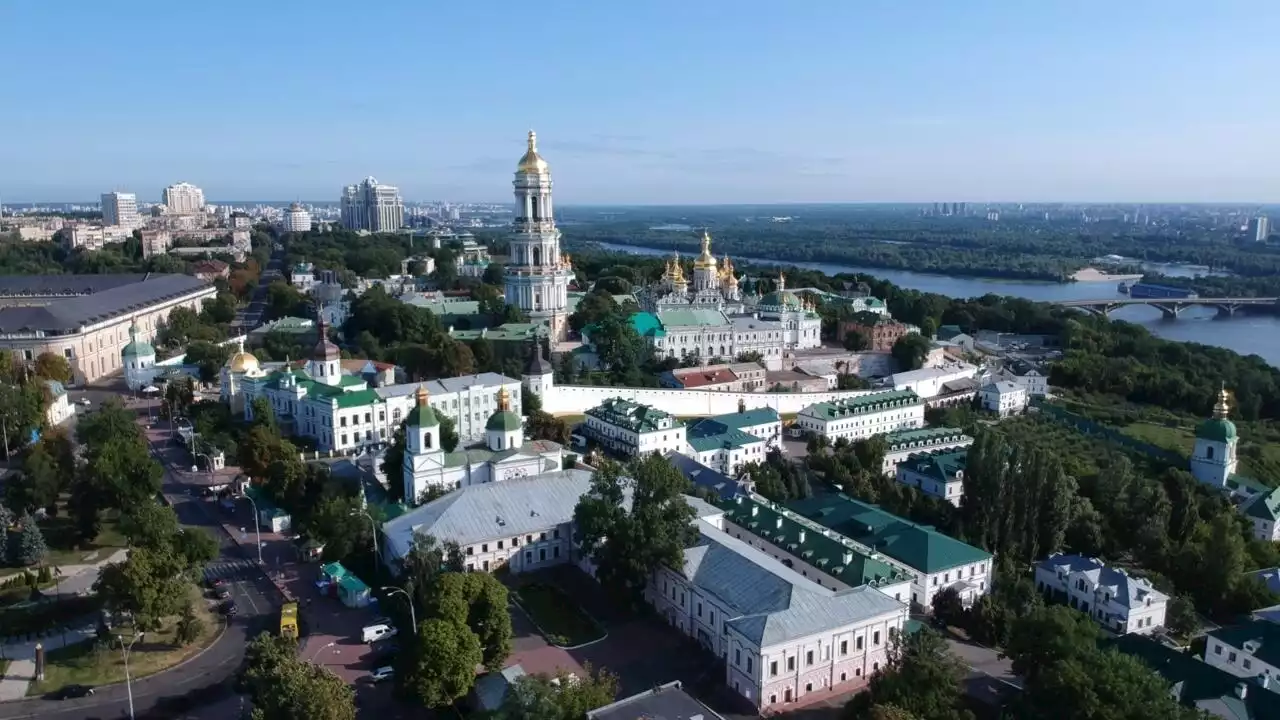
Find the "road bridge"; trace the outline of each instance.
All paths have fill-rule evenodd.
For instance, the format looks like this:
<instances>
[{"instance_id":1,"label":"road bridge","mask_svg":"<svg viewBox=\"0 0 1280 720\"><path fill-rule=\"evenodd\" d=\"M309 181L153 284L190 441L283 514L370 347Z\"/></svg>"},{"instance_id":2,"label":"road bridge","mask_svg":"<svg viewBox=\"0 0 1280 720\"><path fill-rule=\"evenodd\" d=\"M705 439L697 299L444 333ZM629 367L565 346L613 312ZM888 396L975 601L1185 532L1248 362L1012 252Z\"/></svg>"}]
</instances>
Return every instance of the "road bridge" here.
<instances>
[{"instance_id":1,"label":"road bridge","mask_svg":"<svg viewBox=\"0 0 1280 720\"><path fill-rule=\"evenodd\" d=\"M1275 306L1280 303L1280 297L1224 297L1216 298L1192 297L1190 298L1121 298L1056 301L1052 304L1062 307L1082 309L1105 317L1118 308L1135 305L1145 305L1157 308L1168 318L1177 318L1182 311L1189 307L1196 306L1212 307L1217 309L1220 315L1231 316L1240 308L1250 306Z\"/></svg>"}]
</instances>

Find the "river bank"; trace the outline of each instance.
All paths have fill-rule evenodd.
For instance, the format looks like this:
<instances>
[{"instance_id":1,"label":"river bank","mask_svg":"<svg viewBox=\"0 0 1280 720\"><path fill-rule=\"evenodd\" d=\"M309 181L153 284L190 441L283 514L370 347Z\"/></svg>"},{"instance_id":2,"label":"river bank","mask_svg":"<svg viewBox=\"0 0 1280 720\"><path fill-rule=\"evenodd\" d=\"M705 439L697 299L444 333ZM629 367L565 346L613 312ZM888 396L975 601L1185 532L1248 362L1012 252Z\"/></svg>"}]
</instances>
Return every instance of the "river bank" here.
<instances>
[{"instance_id":1,"label":"river bank","mask_svg":"<svg viewBox=\"0 0 1280 720\"><path fill-rule=\"evenodd\" d=\"M1093 267L1086 267L1074 273L1071 277L1072 280L1078 282L1134 282L1142 280L1143 274L1113 274L1101 271Z\"/></svg>"}]
</instances>

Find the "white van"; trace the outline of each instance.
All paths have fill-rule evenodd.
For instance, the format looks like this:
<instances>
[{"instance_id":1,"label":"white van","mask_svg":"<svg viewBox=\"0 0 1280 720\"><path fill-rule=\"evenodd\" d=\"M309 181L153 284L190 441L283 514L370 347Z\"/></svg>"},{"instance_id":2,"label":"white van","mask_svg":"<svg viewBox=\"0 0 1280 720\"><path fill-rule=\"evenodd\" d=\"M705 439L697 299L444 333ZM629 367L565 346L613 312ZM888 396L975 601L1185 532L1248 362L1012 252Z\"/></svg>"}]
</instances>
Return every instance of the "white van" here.
<instances>
[{"instance_id":1,"label":"white van","mask_svg":"<svg viewBox=\"0 0 1280 720\"><path fill-rule=\"evenodd\" d=\"M362 628L362 641L365 643L372 643L381 640L393 637L398 633L397 629L386 624L377 624L368 626Z\"/></svg>"}]
</instances>

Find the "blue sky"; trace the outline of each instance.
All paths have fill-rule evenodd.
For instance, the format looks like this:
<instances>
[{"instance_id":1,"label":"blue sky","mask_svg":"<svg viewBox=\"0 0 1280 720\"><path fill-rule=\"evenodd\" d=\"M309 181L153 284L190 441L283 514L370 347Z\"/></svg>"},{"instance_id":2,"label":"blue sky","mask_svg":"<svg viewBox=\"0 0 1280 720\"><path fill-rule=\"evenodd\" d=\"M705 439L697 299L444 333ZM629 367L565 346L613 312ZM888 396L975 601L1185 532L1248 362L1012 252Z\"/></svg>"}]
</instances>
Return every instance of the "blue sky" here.
<instances>
[{"instance_id":1,"label":"blue sky","mask_svg":"<svg viewBox=\"0 0 1280 720\"><path fill-rule=\"evenodd\" d=\"M1280 201L1280 62L1269 39L1280 24L1280 3L1273 0L991 0L643 0L639 2L383 0L375 3L275 0L76 2L8 0L0 4L5 107L0 113L0 200L16 202L89 199L118 188L154 201L169 182L193 181L212 199L336 199L341 186L370 174L400 187L407 200L506 200L527 129L535 128L554 174L560 203L704 203L1057 200Z\"/></svg>"}]
</instances>

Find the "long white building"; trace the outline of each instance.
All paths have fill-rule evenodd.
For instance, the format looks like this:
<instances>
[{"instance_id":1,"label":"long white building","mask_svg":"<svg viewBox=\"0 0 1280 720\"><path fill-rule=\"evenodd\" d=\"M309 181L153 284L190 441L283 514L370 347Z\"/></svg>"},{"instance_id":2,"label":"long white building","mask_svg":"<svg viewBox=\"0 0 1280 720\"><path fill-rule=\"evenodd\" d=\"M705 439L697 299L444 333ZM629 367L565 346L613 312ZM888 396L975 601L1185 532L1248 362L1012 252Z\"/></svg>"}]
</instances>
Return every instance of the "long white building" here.
<instances>
[{"instance_id":1,"label":"long white building","mask_svg":"<svg viewBox=\"0 0 1280 720\"><path fill-rule=\"evenodd\" d=\"M404 226L404 206L398 189L394 186L381 184L373 177L367 177L358 184L346 186L343 190L340 200L341 221L344 227L351 230L363 230L376 233L395 232Z\"/></svg>"},{"instance_id":2,"label":"long white building","mask_svg":"<svg viewBox=\"0 0 1280 720\"><path fill-rule=\"evenodd\" d=\"M1120 634L1134 633L1149 634L1164 626L1168 596L1156 590L1149 581L1129 575L1125 571L1107 566L1099 560L1078 555L1057 554L1037 563L1035 571L1036 586L1039 591L1089 615L1093 620L1107 629Z\"/></svg>"},{"instance_id":3,"label":"long white building","mask_svg":"<svg viewBox=\"0 0 1280 720\"><path fill-rule=\"evenodd\" d=\"M838 401L817 403L801 410L794 425L803 431L825 437L832 441L841 438L852 440L863 439L874 435L923 427L925 404L916 393L910 390L894 390L869 394Z\"/></svg>"},{"instance_id":4,"label":"long white building","mask_svg":"<svg viewBox=\"0 0 1280 720\"><path fill-rule=\"evenodd\" d=\"M610 451L630 457L652 453L686 452L686 425L668 413L619 398L614 398L588 410L582 427L587 435Z\"/></svg>"}]
</instances>

